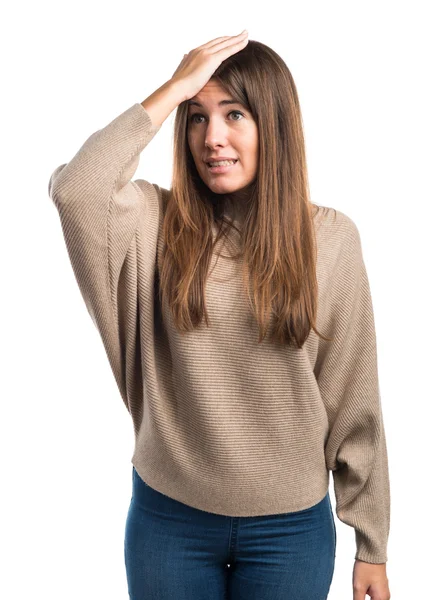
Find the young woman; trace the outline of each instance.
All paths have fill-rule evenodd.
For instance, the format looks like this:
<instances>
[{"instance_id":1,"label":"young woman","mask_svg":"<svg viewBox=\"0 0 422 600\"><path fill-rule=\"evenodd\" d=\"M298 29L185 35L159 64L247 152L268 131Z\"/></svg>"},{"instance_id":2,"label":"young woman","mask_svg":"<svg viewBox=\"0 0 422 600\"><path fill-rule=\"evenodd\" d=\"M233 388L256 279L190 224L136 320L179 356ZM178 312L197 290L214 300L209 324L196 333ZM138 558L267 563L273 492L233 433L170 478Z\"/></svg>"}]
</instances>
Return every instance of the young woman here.
<instances>
[{"instance_id":1,"label":"young woman","mask_svg":"<svg viewBox=\"0 0 422 600\"><path fill-rule=\"evenodd\" d=\"M135 104L90 136L69 163L58 166L50 178L49 193L58 210L72 266L86 305L103 342L123 400L133 420L135 445L132 461L133 492L126 522L124 552L130 599L324 600L328 596L335 565L336 531L328 490L330 469L333 474L338 518L356 530L356 550L353 578L353 600L390 598L386 570L390 501L387 451L378 384L376 342L371 296L358 230L352 218L337 209L312 204L309 196L302 121L297 91L290 70L274 51L242 34L217 38L187 53L171 78L143 102ZM176 107L173 178L170 191L144 179L133 180L141 153Z\"/></svg>"}]
</instances>

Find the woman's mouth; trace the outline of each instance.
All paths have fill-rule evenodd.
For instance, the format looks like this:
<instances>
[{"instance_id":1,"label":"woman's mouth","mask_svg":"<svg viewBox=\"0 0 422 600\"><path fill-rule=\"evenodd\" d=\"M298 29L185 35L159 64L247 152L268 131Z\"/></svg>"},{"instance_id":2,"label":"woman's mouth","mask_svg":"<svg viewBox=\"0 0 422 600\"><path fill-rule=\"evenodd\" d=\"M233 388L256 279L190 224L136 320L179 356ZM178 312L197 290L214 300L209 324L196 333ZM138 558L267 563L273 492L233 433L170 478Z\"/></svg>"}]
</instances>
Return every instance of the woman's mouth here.
<instances>
[{"instance_id":1,"label":"woman's mouth","mask_svg":"<svg viewBox=\"0 0 422 600\"><path fill-rule=\"evenodd\" d=\"M207 163L208 170L213 173L224 173L228 171L234 167L237 164L238 160L237 158L234 162L230 161L224 161L224 164L223 164L216 166L211 166Z\"/></svg>"}]
</instances>

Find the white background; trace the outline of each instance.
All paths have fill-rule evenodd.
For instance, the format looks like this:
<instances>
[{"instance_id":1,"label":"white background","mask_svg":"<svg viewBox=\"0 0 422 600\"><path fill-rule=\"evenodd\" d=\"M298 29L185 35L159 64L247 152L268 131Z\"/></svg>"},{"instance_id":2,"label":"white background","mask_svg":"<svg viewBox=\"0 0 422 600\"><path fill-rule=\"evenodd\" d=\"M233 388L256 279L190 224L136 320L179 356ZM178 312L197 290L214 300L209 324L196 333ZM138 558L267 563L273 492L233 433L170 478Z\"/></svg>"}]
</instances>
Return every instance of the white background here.
<instances>
[{"instance_id":1,"label":"white background","mask_svg":"<svg viewBox=\"0 0 422 600\"><path fill-rule=\"evenodd\" d=\"M99 336L88 315L69 262L57 212L47 192L49 177L58 165L69 161L89 135L134 104L142 101L171 77L185 53L209 40L248 29L249 37L271 46L288 64L298 89L304 121L311 194L314 203L337 208L353 218L359 229L372 292L377 331L380 386L388 447L392 500L387 569L392 599L416 598L420 591L421 527L421 501L415 490L420 482L421 450L421 296L418 287L421 270L421 64L420 21L416 16L417 2L249 2L179 2L169 6L156 2L80 2L22 2L3 10L2 57L2 201L1 244L2 278L1 470L0 597L9 600L127 599L123 550L124 528L131 495L131 461L134 441L131 419L120 397ZM171 177L172 136L174 116L173 112L144 152L135 177L169 188ZM352 573L355 549L354 530L336 519L338 539L336 565L329 600L352 600ZM334 505L332 480L329 491Z\"/></svg>"}]
</instances>

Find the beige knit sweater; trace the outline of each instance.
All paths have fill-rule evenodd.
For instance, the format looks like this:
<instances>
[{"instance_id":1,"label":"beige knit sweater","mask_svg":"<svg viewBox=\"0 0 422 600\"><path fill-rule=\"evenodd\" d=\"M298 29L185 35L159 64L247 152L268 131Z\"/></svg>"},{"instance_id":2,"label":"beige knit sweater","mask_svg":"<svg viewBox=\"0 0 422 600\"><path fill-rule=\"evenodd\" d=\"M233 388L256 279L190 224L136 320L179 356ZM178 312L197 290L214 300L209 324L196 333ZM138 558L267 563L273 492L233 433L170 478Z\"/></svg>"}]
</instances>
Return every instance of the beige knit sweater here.
<instances>
[{"instance_id":1,"label":"beige knit sweater","mask_svg":"<svg viewBox=\"0 0 422 600\"><path fill-rule=\"evenodd\" d=\"M212 324L181 336L173 325L168 308L161 312L157 296L156 265L163 247L162 229L163 207L170 191L142 179L133 180L141 152L162 126L154 126L142 104L136 103L88 138L73 158L53 171L47 190L58 211L67 250L83 299L102 340L122 398L133 420L135 443L132 463L146 483L165 495L199 509L229 516L255 516L303 510L319 502L328 491L330 469L333 473L337 518L355 529L356 558L373 563L386 563L390 518L390 494L387 453L378 381L376 340L371 295L357 227L349 216L326 206L315 219L318 247L317 275L320 295L317 327L325 336L335 336L335 342L324 342L312 331L303 348L277 346L266 339L258 346L258 330L242 292L239 261L219 258L206 287L206 301Z\"/></svg>"}]
</instances>

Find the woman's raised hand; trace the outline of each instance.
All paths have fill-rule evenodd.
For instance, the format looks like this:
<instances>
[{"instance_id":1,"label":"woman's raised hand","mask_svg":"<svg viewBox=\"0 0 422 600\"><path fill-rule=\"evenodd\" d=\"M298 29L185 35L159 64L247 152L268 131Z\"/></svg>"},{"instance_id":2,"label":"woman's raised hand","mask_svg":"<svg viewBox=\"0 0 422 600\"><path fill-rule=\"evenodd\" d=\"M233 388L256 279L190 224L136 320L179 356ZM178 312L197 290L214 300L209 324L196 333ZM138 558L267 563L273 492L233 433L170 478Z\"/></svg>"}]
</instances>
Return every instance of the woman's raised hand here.
<instances>
[{"instance_id":1,"label":"woman's raised hand","mask_svg":"<svg viewBox=\"0 0 422 600\"><path fill-rule=\"evenodd\" d=\"M184 57L174 73L170 81L179 87L184 100L188 100L194 96L204 87L220 64L228 57L244 48L248 42L248 34L245 29L242 33L236 36L228 36L216 38L192 50L187 54Z\"/></svg>"}]
</instances>

